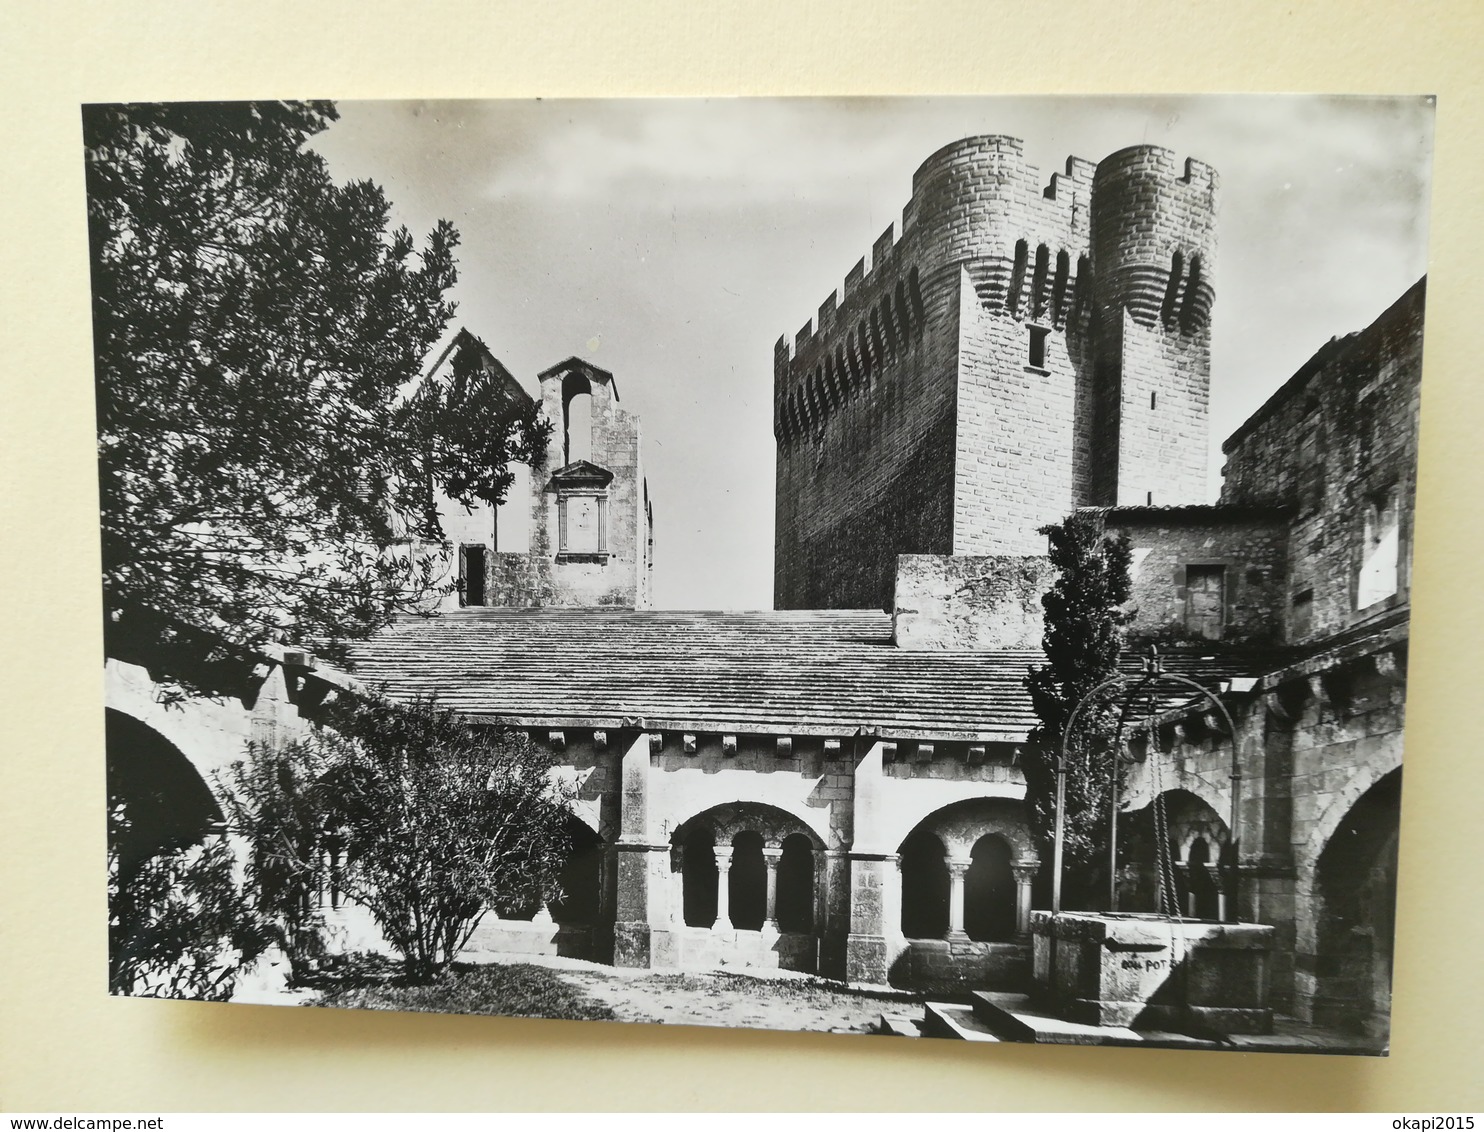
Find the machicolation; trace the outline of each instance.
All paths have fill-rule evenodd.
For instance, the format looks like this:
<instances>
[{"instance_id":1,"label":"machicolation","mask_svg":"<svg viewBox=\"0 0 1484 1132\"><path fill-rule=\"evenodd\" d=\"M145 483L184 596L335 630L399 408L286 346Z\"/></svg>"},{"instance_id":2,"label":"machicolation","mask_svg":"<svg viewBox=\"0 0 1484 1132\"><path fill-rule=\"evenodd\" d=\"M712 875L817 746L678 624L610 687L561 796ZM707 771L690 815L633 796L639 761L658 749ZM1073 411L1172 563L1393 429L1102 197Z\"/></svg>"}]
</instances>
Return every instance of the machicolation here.
<instances>
[{"instance_id":1,"label":"machicolation","mask_svg":"<svg viewBox=\"0 0 1484 1132\"><path fill-rule=\"evenodd\" d=\"M1075 157L1045 182L1015 138L989 136L964 139L938 150L917 169L900 228L890 227L821 305L815 319L775 345L775 419L779 483L774 602L781 608L887 606L897 553L1039 553L1038 528L1080 505L1203 501L1206 493L1206 436L1217 178L1210 166L1154 146L1125 148L1097 164Z\"/></svg>"}]
</instances>

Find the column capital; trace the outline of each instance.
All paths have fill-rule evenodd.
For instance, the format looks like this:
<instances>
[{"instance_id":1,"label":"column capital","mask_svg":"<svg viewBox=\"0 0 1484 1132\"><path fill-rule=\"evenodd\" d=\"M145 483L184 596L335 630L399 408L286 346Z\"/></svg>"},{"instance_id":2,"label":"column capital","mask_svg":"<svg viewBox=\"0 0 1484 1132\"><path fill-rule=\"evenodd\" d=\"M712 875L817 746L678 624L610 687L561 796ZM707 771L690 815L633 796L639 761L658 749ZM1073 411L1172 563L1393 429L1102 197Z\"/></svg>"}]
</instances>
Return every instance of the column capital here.
<instances>
[{"instance_id":1,"label":"column capital","mask_svg":"<svg viewBox=\"0 0 1484 1132\"><path fill-rule=\"evenodd\" d=\"M732 860L733 851L731 847L715 847L714 852L715 861L719 871L725 871L729 870Z\"/></svg>"},{"instance_id":2,"label":"column capital","mask_svg":"<svg viewBox=\"0 0 1484 1132\"><path fill-rule=\"evenodd\" d=\"M972 864L972 860L968 858L954 857L948 857L946 861L947 867L951 876L956 879L963 879Z\"/></svg>"},{"instance_id":3,"label":"column capital","mask_svg":"<svg viewBox=\"0 0 1484 1132\"><path fill-rule=\"evenodd\" d=\"M1040 870L1040 861L1018 861L1011 864L1012 875L1018 884L1028 884L1032 882Z\"/></svg>"},{"instance_id":4,"label":"column capital","mask_svg":"<svg viewBox=\"0 0 1484 1132\"><path fill-rule=\"evenodd\" d=\"M769 868L776 868L782 856L783 852L782 847L777 847L767 846L762 851L765 861Z\"/></svg>"}]
</instances>

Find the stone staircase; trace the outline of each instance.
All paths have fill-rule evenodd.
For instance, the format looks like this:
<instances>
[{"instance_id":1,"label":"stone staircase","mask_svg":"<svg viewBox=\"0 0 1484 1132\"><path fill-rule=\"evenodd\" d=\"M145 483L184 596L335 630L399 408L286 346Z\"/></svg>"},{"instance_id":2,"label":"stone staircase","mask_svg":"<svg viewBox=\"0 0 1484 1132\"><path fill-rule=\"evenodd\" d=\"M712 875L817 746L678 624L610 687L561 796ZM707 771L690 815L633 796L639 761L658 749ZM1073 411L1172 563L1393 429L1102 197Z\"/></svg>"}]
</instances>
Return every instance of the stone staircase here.
<instances>
[{"instance_id":1,"label":"stone staircase","mask_svg":"<svg viewBox=\"0 0 1484 1132\"><path fill-rule=\"evenodd\" d=\"M926 1002L920 1022L900 1014L883 1014L877 1032L904 1037L935 1037L966 1041L1237 1050L1249 1052L1296 1052L1375 1055L1384 1053L1385 1046L1360 1037L1332 1032L1277 1015L1272 1034L1261 1035L1202 1036L1163 1030L1135 1030L1127 1027L1086 1025L1054 1017L1023 994L974 991L970 1003Z\"/></svg>"}]
</instances>

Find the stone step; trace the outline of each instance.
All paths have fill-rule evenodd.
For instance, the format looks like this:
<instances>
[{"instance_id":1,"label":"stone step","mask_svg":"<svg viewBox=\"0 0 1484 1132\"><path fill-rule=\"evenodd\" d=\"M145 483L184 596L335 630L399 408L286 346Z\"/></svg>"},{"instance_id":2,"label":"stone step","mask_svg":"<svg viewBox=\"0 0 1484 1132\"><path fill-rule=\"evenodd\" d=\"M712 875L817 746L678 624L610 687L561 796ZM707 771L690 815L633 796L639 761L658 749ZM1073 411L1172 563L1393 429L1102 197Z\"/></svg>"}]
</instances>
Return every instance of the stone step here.
<instances>
[{"instance_id":1,"label":"stone step","mask_svg":"<svg viewBox=\"0 0 1484 1132\"><path fill-rule=\"evenodd\" d=\"M922 1036L920 1024L904 1015L884 1013L880 1017L877 1032L884 1035L914 1038Z\"/></svg>"},{"instance_id":2,"label":"stone step","mask_svg":"<svg viewBox=\"0 0 1484 1132\"><path fill-rule=\"evenodd\" d=\"M921 1027L922 1036L947 1038L981 1042L998 1042L1002 1040L993 1030L976 1017L971 1006L960 1004L927 1002L925 1006L924 1018Z\"/></svg>"},{"instance_id":3,"label":"stone step","mask_svg":"<svg viewBox=\"0 0 1484 1132\"><path fill-rule=\"evenodd\" d=\"M977 1022L1003 1040L1032 1043L1125 1046L1152 1046L1186 1048L1219 1048L1220 1043L1179 1033L1112 1026L1098 1026L1068 1021L1054 1016L1034 1004L1027 995L998 992L973 992L972 1012Z\"/></svg>"}]
</instances>

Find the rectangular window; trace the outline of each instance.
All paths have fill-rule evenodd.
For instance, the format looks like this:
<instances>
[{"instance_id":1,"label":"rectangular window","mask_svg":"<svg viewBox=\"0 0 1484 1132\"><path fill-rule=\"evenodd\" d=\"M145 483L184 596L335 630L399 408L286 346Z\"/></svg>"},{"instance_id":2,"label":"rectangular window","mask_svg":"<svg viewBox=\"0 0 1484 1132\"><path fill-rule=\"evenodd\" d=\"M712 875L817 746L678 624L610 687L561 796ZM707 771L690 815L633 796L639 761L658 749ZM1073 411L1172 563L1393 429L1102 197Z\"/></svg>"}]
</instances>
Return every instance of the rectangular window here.
<instances>
[{"instance_id":1,"label":"rectangular window","mask_svg":"<svg viewBox=\"0 0 1484 1132\"><path fill-rule=\"evenodd\" d=\"M1398 516L1394 489L1369 499L1364 508L1360 570L1357 585L1356 609L1364 609L1394 595L1398 588L1399 540Z\"/></svg>"},{"instance_id":2,"label":"rectangular window","mask_svg":"<svg viewBox=\"0 0 1484 1132\"><path fill-rule=\"evenodd\" d=\"M1034 368L1041 369L1046 368L1046 342L1049 330L1045 328L1033 326L1029 328L1028 365Z\"/></svg>"},{"instance_id":3,"label":"rectangular window","mask_svg":"<svg viewBox=\"0 0 1484 1132\"><path fill-rule=\"evenodd\" d=\"M1185 628L1190 635L1209 640L1221 640L1224 627L1225 603L1225 567L1218 565L1188 565L1186 571Z\"/></svg>"},{"instance_id":4,"label":"rectangular window","mask_svg":"<svg viewBox=\"0 0 1484 1132\"><path fill-rule=\"evenodd\" d=\"M1313 626L1313 589L1307 589L1293 595L1289 636L1291 641L1301 641L1311 634Z\"/></svg>"}]
</instances>

